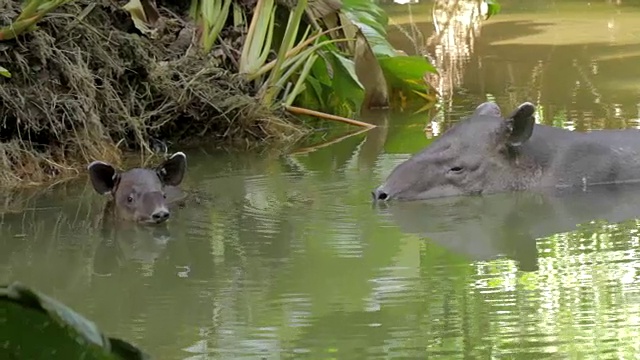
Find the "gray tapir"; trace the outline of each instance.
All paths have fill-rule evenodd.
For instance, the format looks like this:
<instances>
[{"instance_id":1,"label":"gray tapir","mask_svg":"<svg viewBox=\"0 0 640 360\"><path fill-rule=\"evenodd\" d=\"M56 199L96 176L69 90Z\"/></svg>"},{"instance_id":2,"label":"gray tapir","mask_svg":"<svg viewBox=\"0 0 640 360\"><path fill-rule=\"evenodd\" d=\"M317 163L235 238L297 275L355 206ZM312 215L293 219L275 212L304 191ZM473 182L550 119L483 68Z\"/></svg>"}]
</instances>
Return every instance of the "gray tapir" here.
<instances>
[{"instance_id":1,"label":"gray tapir","mask_svg":"<svg viewBox=\"0 0 640 360\"><path fill-rule=\"evenodd\" d=\"M110 194L111 198L108 206L112 206L114 212L120 219L131 220L141 223L156 224L166 221L170 215L168 203L178 197L179 191L178 187L182 181L186 170L186 155L181 152L176 152L155 169L136 168L123 172L119 172L110 164L100 161L95 161L88 165L88 170L93 188L100 194Z\"/></svg>"},{"instance_id":2,"label":"gray tapir","mask_svg":"<svg viewBox=\"0 0 640 360\"><path fill-rule=\"evenodd\" d=\"M445 132L429 146L396 167L387 178L386 182L371 192L375 201L427 199L446 196L469 195L547 188L572 187L640 181L640 131L634 129L626 130L604 130L582 133L544 125L535 124L533 103L525 102L509 115L502 118L501 110L495 103L486 102L478 106L471 116L462 120Z\"/></svg>"}]
</instances>

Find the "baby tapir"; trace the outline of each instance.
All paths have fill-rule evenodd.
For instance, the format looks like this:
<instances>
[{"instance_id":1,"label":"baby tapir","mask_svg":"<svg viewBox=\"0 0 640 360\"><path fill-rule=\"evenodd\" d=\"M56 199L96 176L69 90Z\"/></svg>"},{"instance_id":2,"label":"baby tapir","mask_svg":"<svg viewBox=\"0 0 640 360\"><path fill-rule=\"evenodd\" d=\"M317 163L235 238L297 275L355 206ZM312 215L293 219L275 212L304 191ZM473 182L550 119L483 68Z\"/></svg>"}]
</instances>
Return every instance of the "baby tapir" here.
<instances>
[{"instance_id":1,"label":"baby tapir","mask_svg":"<svg viewBox=\"0 0 640 360\"><path fill-rule=\"evenodd\" d=\"M177 188L182 181L186 170L186 155L181 152L176 152L155 169L136 168L123 172L119 172L110 164L100 161L95 161L88 165L89 176L94 189L100 194L110 194L113 207L116 214L119 218L147 224L157 224L165 222L170 216L167 197L178 190Z\"/></svg>"},{"instance_id":2,"label":"baby tapir","mask_svg":"<svg viewBox=\"0 0 640 360\"><path fill-rule=\"evenodd\" d=\"M636 182L640 180L640 131L635 129L581 132L537 124L534 117L535 106L527 101L505 117L496 103L486 102L477 107L471 116L460 121L444 133L429 146L396 167L382 185L372 191L374 201L427 199L448 196L473 195L536 189L584 188L591 185Z\"/></svg>"}]
</instances>

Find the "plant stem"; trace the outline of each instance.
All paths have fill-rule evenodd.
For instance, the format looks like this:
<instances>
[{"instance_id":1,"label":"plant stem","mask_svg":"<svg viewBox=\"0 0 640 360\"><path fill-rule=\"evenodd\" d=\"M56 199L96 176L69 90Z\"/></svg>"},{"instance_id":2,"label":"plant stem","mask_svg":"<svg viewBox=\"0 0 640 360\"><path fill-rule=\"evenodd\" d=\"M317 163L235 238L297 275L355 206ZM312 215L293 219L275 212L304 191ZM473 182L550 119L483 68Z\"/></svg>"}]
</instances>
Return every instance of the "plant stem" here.
<instances>
[{"instance_id":1,"label":"plant stem","mask_svg":"<svg viewBox=\"0 0 640 360\"><path fill-rule=\"evenodd\" d=\"M346 123L352 125L368 128L375 128L376 125L371 124L347 118L335 115L320 112L308 109L292 106L285 106L285 110L286 110L294 114L307 115L313 116L321 118L328 120L336 121Z\"/></svg>"}]
</instances>

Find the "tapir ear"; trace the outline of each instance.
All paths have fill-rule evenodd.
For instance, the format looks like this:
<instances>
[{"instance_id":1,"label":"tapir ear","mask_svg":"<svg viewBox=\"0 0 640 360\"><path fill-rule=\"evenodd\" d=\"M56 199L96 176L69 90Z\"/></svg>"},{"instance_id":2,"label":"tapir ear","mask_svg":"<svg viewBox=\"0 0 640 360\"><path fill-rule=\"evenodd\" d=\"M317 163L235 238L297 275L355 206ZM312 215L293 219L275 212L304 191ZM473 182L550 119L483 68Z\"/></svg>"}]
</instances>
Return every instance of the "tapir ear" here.
<instances>
[{"instance_id":1,"label":"tapir ear","mask_svg":"<svg viewBox=\"0 0 640 360\"><path fill-rule=\"evenodd\" d=\"M173 155L157 168L158 175L162 181L166 185L175 186L179 185L182 181L185 173L187 164L186 161L186 155L181 152L177 152L173 154Z\"/></svg>"},{"instance_id":2,"label":"tapir ear","mask_svg":"<svg viewBox=\"0 0 640 360\"><path fill-rule=\"evenodd\" d=\"M506 118L508 133L507 141L510 146L518 146L527 141L532 135L535 124L535 119L534 115L535 107L531 102L525 102L518 107L513 113Z\"/></svg>"},{"instance_id":3,"label":"tapir ear","mask_svg":"<svg viewBox=\"0 0 640 360\"><path fill-rule=\"evenodd\" d=\"M476 108L473 114L473 116L486 116L501 117L501 110L499 106L495 103L493 102L484 102Z\"/></svg>"},{"instance_id":4,"label":"tapir ear","mask_svg":"<svg viewBox=\"0 0 640 360\"><path fill-rule=\"evenodd\" d=\"M107 163L100 161L95 161L91 163L87 166L91 182L95 191L102 195L109 193L114 189L118 179L118 174L115 168L111 165Z\"/></svg>"}]
</instances>

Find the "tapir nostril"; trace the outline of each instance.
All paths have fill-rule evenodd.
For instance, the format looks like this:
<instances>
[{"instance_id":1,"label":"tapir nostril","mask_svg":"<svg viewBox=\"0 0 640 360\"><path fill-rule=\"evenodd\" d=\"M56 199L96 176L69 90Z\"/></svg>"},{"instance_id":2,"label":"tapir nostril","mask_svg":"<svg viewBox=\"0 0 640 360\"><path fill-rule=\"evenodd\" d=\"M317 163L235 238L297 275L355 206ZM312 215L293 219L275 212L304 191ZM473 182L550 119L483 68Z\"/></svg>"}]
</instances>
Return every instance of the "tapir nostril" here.
<instances>
[{"instance_id":1,"label":"tapir nostril","mask_svg":"<svg viewBox=\"0 0 640 360\"><path fill-rule=\"evenodd\" d=\"M380 188L378 188L373 191L372 192L372 196L374 200L381 200L383 201L387 199L388 198L388 194Z\"/></svg>"},{"instance_id":2,"label":"tapir nostril","mask_svg":"<svg viewBox=\"0 0 640 360\"><path fill-rule=\"evenodd\" d=\"M168 211L162 210L153 214L152 217L154 221L154 222L159 223L166 221L170 216L170 214Z\"/></svg>"}]
</instances>

